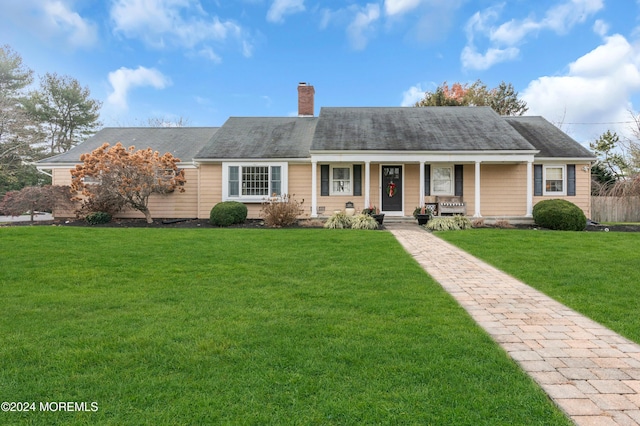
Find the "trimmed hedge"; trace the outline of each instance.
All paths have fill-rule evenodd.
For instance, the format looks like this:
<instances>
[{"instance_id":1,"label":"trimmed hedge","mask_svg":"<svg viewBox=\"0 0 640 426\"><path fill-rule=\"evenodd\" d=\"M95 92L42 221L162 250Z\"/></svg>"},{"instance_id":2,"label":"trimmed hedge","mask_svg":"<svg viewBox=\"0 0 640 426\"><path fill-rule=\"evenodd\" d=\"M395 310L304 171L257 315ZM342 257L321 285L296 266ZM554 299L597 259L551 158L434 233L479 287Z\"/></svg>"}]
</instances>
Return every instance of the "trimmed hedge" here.
<instances>
[{"instance_id":1,"label":"trimmed hedge","mask_svg":"<svg viewBox=\"0 0 640 426\"><path fill-rule=\"evenodd\" d=\"M215 226L219 226L223 227L232 225L233 224L241 224L246 220L248 212L247 206L237 201L225 201L217 204L213 207L210 213L210 223Z\"/></svg>"},{"instance_id":2,"label":"trimmed hedge","mask_svg":"<svg viewBox=\"0 0 640 426\"><path fill-rule=\"evenodd\" d=\"M542 227L554 230L579 231L583 231L586 226L586 217L581 209L577 206L569 201L558 199L540 201L533 207L533 217L536 224Z\"/></svg>"},{"instance_id":3,"label":"trimmed hedge","mask_svg":"<svg viewBox=\"0 0 640 426\"><path fill-rule=\"evenodd\" d=\"M99 212L91 212L85 216L85 220L88 224L92 225L105 224L111 222L112 218L111 214L107 212L97 211Z\"/></svg>"}]
</instances>

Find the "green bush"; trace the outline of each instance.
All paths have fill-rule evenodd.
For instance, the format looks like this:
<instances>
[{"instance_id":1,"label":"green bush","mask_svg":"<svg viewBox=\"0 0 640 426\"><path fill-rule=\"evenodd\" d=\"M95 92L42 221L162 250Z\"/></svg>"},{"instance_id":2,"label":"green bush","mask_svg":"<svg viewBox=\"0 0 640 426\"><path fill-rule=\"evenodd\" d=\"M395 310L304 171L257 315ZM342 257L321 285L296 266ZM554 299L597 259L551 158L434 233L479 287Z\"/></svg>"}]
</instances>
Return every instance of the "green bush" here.
<instances>
[{"instance_id":1,"label":"green bush","mask_svg":"<svg viewBox=\"0 0 640 426\"><path fill-rule=\"evenodd\" d=\"M577 206L569 201L558 199L540 201L533 207L533 217L536 224L544 228L555 230L580 231L584 230L586 226L586 217L581 209Z\"/></svg>"},{"instance_id":2,"label":"green bush","mask_svg":"<svg viewBox=\"0 0 640 426\"><path fill-rule=\"evenodd\" d=\"M459 215L453 216L440 216L432 218L424 227L429 230L436 231L458 230L462 230L472 228L472 223L467 217Z\"/></svg>"},{"instance_id":3,"label":"green bush","mask_svg":"<svg viewBox=\"0 0 640 426\"><path fill-rule=\"evenodd\" d=\"M98 211L99 212L91 212L85 216L85 220L88 224L93 225L104 224L109 223L112 219L111 213Z\"/></svg>"},{"instance_id":4,"label":"green bush","mask_svg":"<svg viewBox=\"0 0 640 426\"><path fill-rule=\"evenodd\" d=\"M210 223L214 226L221 226L223 227L242 223L246 220L248 212L247 207L242 203L235 201L225 201L217 204L213 207L210 213Z\"/></svg>"},{"instance_id":5,"label":"green bush","mask_svg":"<svg viewBox=\"0 0 640 426\"><path fill-rule=\"evenodd\" d=\"M352 222L352 217L345 214L346 213L338 212L340 213L335 213L324 223L324 228L333 229L346 229L351 228Z\"/></svg>"},{"instance_id":6,"label":"green bush","mask_svg":"<svg viewBox=\"0 0 640 426\"><path fill-rule=\"evenodd\" d=\"M365 214L359 214L352 217L351 222L351 229L362 229L371 230L378 229L378 222L371 215Z\"/></svg>"}]
</instances>

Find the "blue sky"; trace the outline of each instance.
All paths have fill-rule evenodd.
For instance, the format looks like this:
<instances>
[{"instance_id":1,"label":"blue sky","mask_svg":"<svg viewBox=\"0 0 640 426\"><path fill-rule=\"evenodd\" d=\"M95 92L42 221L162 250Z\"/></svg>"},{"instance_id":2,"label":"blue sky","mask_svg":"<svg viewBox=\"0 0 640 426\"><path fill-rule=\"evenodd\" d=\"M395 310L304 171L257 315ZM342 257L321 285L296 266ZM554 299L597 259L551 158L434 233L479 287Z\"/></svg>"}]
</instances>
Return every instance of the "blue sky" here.
<instances>
[{"instance_id":1,"label":"blue sky","mask_svg":"<svg viewBox=\"0 0 640 426\"><path fill-rule=\"evenodd\" d=\"M349 1L273 0L0 0L0 44L9 44L39 76L49 72L73 76L90 89L92 97L103 101L101 121L107 126L144 125L149 118L186 119L191 126L221 126L229 116L287 116L297 114L297 82L307 82L315 87L316 115L322 106L409 106L444 81L470 83L479 79L493 88L503 81L510 82L530 106L527 115L541 115L586 145L608 128L628 136L632 111L640 111L640 0L389 0Z\"/></svg>"}]
</instances>

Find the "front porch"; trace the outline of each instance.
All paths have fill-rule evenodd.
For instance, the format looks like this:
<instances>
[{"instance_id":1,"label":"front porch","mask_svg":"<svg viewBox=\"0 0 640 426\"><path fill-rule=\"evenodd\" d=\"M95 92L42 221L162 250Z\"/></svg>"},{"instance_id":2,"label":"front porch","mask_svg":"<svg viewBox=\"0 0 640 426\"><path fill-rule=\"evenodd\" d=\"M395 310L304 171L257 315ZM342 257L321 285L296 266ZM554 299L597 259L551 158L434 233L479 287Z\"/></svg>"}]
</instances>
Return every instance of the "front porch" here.
<instances>
[{"instance_id":1,"label":"front porch","mask_svg":"<svg viewBox=\"0 0 640 426\"><path fill-rule=\"evenodd\" d=\"M365 208L375 206L388 218L397 217L412 217L415 208L426 205L437 205L439 198L455 196L464 202L466 216L473 218L497 218L515 218L524 222L531 219L534 202L533 156L522 162L522 154L509 159L499 155L501 162L496 158L470 162L468 158L457 159L448 154L446 162L428 158L417 161L413 155L411 160L388 158L384 162L371 160L358 163L348 163L342 154L340 163L327 158L328 162L312 160L311 170L312 186L310 217L330 216L333 211L343 209L346 202L353 202L357 212ZM339 169L342 180L336 184L338 174L332 175L333 171Z\"/></svg>"}]
</instances>

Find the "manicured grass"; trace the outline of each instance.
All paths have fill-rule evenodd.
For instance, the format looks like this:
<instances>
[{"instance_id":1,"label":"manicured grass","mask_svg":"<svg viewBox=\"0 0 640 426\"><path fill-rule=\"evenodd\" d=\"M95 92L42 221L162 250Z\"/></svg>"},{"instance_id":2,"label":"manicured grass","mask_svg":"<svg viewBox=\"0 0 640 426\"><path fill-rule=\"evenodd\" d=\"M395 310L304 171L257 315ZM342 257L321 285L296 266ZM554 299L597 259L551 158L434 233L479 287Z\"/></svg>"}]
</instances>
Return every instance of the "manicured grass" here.
<instances>
[{"instance_id":1,"label":"manicured grass","mask_svg":"<svg viewBox=\"0 0 640 426\"><path fill-rule=\"evenodd\" d=\"M572 232L524 230L475 229L462 232L442 232L437 235L547 294L553 298L640 344L640 233L610 232Z\"/></svg>"},{"instance_id":2,"label":"manicured grass","mask_svg":"<svg viewBox=\"0 0 640 426\"><path fill-rule=\"evenodd\" d=\"M98 402L98 412L0 412L0 424L324 424L545 425L570 424L532 381L480 330L459 306L407 255L389 233L372 231L207 229L182 230L39 227L0 228L0 401L53 401Z\"/></svg>"}]
</instances>

